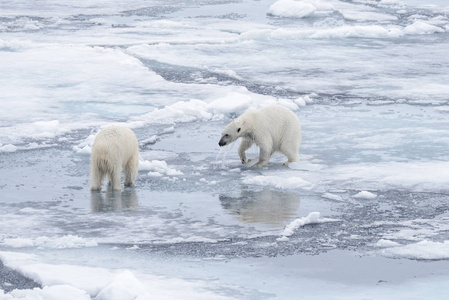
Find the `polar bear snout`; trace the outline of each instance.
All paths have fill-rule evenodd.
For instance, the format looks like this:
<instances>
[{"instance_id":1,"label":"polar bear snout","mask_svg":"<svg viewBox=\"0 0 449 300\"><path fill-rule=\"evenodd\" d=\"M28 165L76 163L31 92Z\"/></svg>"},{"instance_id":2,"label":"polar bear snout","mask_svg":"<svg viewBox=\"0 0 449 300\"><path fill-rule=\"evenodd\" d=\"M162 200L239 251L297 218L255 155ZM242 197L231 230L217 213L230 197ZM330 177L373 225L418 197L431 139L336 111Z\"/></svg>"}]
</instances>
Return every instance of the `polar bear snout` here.
<instances>
[{"instance_id":1,"label":"polar bear snout","mask_svg":"<svg viewBox=\"0 0 449 300\"><path fill-rule=\"evenodd\" d=\"M229 144L233 141L232 137L228 134L224 134L220 140L218 144L219 144L220 147L225 146Z\"/></svg>"},{"instance_id":2,"label":"polar bear snout","mask_svg":"<svg viewBox=\"0 0 449 300\"><path fill-rule=\"evenodd\" d=\"M224 146L228 143L225 141L225 137L223 136L220 140L218 144L219 144L220 147Z\"/></svg>"}]
</instances>

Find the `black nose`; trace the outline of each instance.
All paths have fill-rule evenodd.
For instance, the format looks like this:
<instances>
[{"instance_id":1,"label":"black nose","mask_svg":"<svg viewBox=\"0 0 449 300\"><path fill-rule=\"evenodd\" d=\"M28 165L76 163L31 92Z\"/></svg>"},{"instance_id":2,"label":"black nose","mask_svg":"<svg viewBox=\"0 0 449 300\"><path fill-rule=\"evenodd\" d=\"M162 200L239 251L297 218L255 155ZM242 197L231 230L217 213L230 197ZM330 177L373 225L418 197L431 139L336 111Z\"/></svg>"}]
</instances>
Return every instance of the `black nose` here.
<instances>
[{"instance_id":1,"label":"black nose","mask_svg":"<svg viewBox=\"0 0 449 300\"><path fill-rule=\"evenodd\" d=\"M220 148L221 147L226 145L226 142L222 139L224 138L221 138L218 144L219 144Z\"/></svg>"}]
</instances>

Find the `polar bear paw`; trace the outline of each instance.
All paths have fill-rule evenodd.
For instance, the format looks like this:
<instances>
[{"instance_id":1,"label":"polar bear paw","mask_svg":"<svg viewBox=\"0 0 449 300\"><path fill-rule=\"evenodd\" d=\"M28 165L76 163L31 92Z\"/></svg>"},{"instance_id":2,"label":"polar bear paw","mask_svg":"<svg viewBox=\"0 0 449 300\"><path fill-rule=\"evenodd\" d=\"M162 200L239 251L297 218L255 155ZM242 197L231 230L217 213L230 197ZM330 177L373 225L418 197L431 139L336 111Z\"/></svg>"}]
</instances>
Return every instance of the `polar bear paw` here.
<instances>
[{"instance_id":1,"label":"polar bear paw","mask_svg":"<svg viewBox=\"0 0 449 300\"><path fill-rule=\"evenodd\" d=\"M252 161L252 159L243 159L241 160L242 164L246 164Z\"/></svg>"}]
</instances>

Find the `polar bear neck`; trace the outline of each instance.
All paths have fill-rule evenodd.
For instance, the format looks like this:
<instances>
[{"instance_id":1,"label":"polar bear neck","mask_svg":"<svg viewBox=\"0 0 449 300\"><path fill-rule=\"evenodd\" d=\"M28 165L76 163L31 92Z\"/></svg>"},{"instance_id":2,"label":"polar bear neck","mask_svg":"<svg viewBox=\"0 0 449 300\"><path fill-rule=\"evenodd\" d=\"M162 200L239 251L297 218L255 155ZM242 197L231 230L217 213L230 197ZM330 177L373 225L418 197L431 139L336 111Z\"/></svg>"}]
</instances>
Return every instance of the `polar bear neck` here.
<instances>
[{"instance_id":1,"label":"polar bear neck","mask_svg":"<svg viewBox=\"0 0 449 300\"><path fill-rule=\"evenodd\" d=\"M235 123L236 128L241 128L241 131L239 132L239 136L245 138L250 139L254 141L256 140L255 131L256 133L256 128L260 126L259 122L258 121L258 117L254 110L251 110L246 112L236 119L234 123Z\"/></svg>"}]
</instances>

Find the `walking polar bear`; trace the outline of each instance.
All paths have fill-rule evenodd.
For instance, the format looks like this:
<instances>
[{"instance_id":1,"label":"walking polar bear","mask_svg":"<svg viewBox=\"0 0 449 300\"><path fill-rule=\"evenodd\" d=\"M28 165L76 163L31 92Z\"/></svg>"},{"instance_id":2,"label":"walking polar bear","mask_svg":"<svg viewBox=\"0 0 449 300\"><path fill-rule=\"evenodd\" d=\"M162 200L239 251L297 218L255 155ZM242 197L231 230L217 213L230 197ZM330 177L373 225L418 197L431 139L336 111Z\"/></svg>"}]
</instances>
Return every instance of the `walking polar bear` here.
<instances>
[{"instance_id":1,"label":"walking polar bear","mask_svg":"<svg viewBox=\"0 0 449 300\"><path fill-rule=\"evenodd\" d=\"M248 163L250 160L246 158L245 152L255 143L260 148L259 159L258 163L253 166L257 167L261 167L266 165L273 154L278 151L284 154L289 160L283 164L288 165L289 163L299 161L299 155L298 153L301 140L301 126L297 117L292 111L285 107L278 105L274 105L257 109L247 111L225 127L219 142L219 146L225 146L233 142L239 138L242 138L238 151L242 164Z\"/></svg>"},{"instance_id":2,"label":"walking polar bear","mask_svg":"<svg viewBox=\"0 0 449 300\"><path fill-rule=\"evenodd\" d=\"M122 168L125 172L125 186L133 186L138 173L139 153L139 148L137 138L131 129L112 125L101 130L96 136L93 143L91 156L90 175L90 180L91 190L101 190L103 179L107 176L112 189L117 190L121 190L121 178Z\"/></svg>"}]
</instances>

